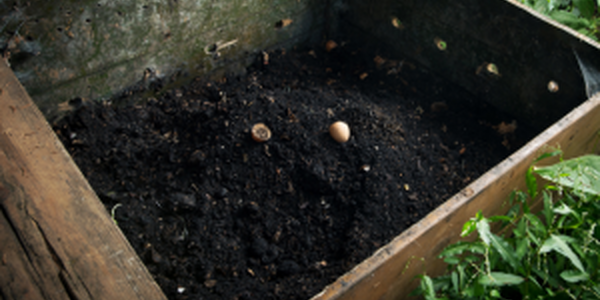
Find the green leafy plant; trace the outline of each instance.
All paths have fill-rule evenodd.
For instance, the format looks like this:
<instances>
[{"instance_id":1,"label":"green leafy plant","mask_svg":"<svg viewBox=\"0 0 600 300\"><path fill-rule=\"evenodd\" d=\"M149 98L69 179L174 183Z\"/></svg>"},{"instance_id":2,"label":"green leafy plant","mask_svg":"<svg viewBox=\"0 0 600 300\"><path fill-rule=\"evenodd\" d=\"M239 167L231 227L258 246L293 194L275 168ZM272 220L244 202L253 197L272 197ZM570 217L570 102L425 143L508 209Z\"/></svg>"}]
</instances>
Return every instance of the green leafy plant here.
<instances>
[{"instance_id":1,"label":"green leafy plant","mask_svg":"<svg viewBox=\"0 0 600 300\"><path fill-rule=\"evenodd\" d=\"M461 236L466 237L477 231L478 239L474 241L463 240L446 247L439 256L449 265L445 275L434 278L422 274L419 288L413 291L413 295L423 295L427 300L441 299L600 299L600 233L597 229L597 222L600 218L600 156L588 155L544 167L530 167L526 174L527 192L517 191L512 194L509 202L512 206L505 215L485 217L481 212L464 224ZM544 204L540 212L533 213L528 201L538 197ZM538 181L536 174L549 182L538 193ZM542 155L540 159L561 154L559 152ZM498 229L499 234L493 233L491 227Z\"/></svg>"},{"instance_id":2,"label":"green leafy plant","mask_svg":"<svg viewBox=\"0 0 600 300\"><path fill-rule=\"evenodd\" d=\"M600 23L598 7L600 5L600 1L594 0L520 0L521 2L533 8L537 11L548 16L557 21L576 30L581 33L597 40L600 34L599 29Z\"/></svg>"}]
</instances>

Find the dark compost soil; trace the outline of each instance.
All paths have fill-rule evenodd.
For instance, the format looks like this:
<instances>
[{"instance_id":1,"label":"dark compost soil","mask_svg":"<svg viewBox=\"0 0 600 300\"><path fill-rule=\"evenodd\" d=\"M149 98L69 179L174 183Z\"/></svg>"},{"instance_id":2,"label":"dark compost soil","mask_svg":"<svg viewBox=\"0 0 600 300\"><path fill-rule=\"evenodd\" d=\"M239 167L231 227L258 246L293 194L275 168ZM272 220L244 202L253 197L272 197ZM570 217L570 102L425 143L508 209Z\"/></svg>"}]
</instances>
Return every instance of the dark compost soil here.
<instances>
[{"instance_id":1,"label":"dark compost soil","mask_svg":"<svg viewBox=\"0 0 600 300\"><path fill-rule=\"evenodd\" d=\"M520 128L512 133L511 119L487 106L480 100L408 61L376 59L347 44L327 52L318 48L291 52L273 51L264 56L242 76L229 76L216 81L197 79L187 86L168 90L155 97L146 97L144 103L122 105L85 103L53 126L63 143L152 274L170 299L308 299L500 161L532 136ZM329 136L328 126L336 120L347 121L353 134L347 143L339 144ZM264 122L274 134L267 143L256 143L250 136L250 128L257 122ZM133 93L139 96L151 90L160 90L163 84L159 79L148 89Z\"/></svg>"}]
</instances>

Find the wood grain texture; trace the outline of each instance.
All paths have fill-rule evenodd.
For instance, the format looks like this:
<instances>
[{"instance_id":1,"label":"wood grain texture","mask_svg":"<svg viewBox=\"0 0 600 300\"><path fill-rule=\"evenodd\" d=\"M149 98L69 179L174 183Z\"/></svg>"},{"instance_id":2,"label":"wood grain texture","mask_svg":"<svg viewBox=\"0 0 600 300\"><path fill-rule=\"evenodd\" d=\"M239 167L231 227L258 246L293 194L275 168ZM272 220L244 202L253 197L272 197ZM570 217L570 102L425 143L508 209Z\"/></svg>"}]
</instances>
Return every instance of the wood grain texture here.
<instances>
[{"instance_id":1,"label":"wood grain texture","mask_svg":"<svg viewBox=\"0 0 600 300\"><path fill-rule=\"evenodd\" d=\"M54 133L40 112L4 62L0 62L0 277L0 294L6 299L165 299L164 295L115 224Z\"/></svg>"},{"instance_id":2,"label":"wood grain texture","mask_svg":"<svg viewBox=\"0 0 600 300\"><path fill-rule=\"evenodd\" d=\"M458 240L463 224L481 210L485 216L505 213L508 208L504 204L513 190L518 189L525 190L525 172L537 157L550 147L560 147L563 151L566 159L590 153L599 153L598 144L600 128L600 94L597 94L539 135L522 148L472 183L459 193L451 198L419 222L404 232L387 245L379 249L376 253L315 296L312 300L355 299L404 299L416 286L415 276L424 272L430 275L441 274L445 268L444 262L436 257L440 251L448 245Z\"/></svg>"}]
</instances>

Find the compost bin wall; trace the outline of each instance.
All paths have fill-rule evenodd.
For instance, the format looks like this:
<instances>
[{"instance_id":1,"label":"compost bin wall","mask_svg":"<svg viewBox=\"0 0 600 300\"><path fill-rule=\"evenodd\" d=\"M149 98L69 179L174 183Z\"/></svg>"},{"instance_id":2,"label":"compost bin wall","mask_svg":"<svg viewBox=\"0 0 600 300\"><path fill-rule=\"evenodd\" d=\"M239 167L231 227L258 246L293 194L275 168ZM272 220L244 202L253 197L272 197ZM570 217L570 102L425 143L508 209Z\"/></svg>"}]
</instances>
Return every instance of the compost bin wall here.
<instances>
[{"instance_id":1,"label":"compost bin wall","mask_svg":"<svg viewBox=\"0 0 600 300\"><path fill-rule=\"evenodd\" d=\"M85 99L105 99L136 84L146 84L154 78L173 74L197 76L220 69L240 71L264 49L319 42L327 35L341 35L375 45L374 51L401 58L411 58L520 119L542 129L548 126L587 98L574 51L592 65L600 65L600 56L594 55L598 50L575 32L518 6L515 1L388 1L345 0L341 1L271 1L263 0L243 1L235 0L217 1L62 1L58 3L35 0L1 4L0 12L4 25L0 33L0 43L15 73L46 117L54 117L59 109L56 104L78 97ZM558 83L558 92L548 91L549 81ZM497 67L497 74L486 72L489 63ZM448 48L441 50L436 46L442 40ZM341 15L341 26L337 21Z\"/></svg>"},{"instance_id":2,"label":"compost bin wall","mask_svg":"<svg viewBox=\"0 0 600 300\"><path fill-rule=\"evenodd\" d=\"M522 123L527 123L543 130L587 99L584 82L574 52L588 63L600 67L600 57L597 44L573 30L540 15L515 1L479 1L475 0L447 1L419 1L413 0L372 2L360 0L347 0L347 9L342 15L342 24L339 28L348 36L361 37L373 45L375 41L384 45L372 49L379 54L384 53L398 59L410 58L415 60L431 70L462 86L500 109L512 114ZM558 91L549 91L548 84L552 81L558 84ZM489 72L490 63L495 66L496 72Z\"/></svg>"},{"instance_id":3,"label":"compost bin wall","mask_svg":"<svg viewBox=\"0 0 600 300\"><path fill-rule=\"evenodd\" d=\"M238 70L265 48L291 45L318 39L326 19L323 15L327 5L325 1L233 0L212 1L198 0L182 0L54 1L32 0L0 3L0 15L3 25L0 31L0 48L4 49L14 73L46 116L55 116L56 104L78 97L85 99L102 99L138 83L178 72L192 75L205 74L225 66ZM283 27L279 22L286 19L292 20L292 24Z\"/></svg>"}]
</instances>

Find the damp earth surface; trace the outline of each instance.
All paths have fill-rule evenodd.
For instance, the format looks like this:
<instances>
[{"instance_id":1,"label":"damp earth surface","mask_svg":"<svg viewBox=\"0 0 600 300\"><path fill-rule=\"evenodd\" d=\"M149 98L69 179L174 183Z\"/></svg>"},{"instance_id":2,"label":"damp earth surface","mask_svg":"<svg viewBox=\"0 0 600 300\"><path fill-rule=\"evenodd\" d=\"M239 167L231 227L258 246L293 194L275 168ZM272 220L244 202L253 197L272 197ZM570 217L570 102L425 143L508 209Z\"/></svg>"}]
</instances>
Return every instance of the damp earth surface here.
<instances>
[{"instance_id":1,"label":"damp earth surface","mask_svg":"<svg viewBox=\"0 0 600 300\"><path fill-rule=\"evenodd\" d=\"M270 51L258 55L257 61L242 74L211 79L197 78L185 86L168 89L168 80L162 79L128 90L118 97L102 103L74 101L73 111L52 126L118 225L169 299L309 299L503 159L532 137L533 133L517 125L511 117L495 110L479 99L407 59L388 59L383 54L373 55L356 44L338 42L338 46L327 51L323 45L303 49ZM336 142L329 134L329 126L337 121L347 122L352 133L345 143ZM258 142L252 138L251 128L261 122L272 132L268 141Z\"/></svg>"}]
</instances>

